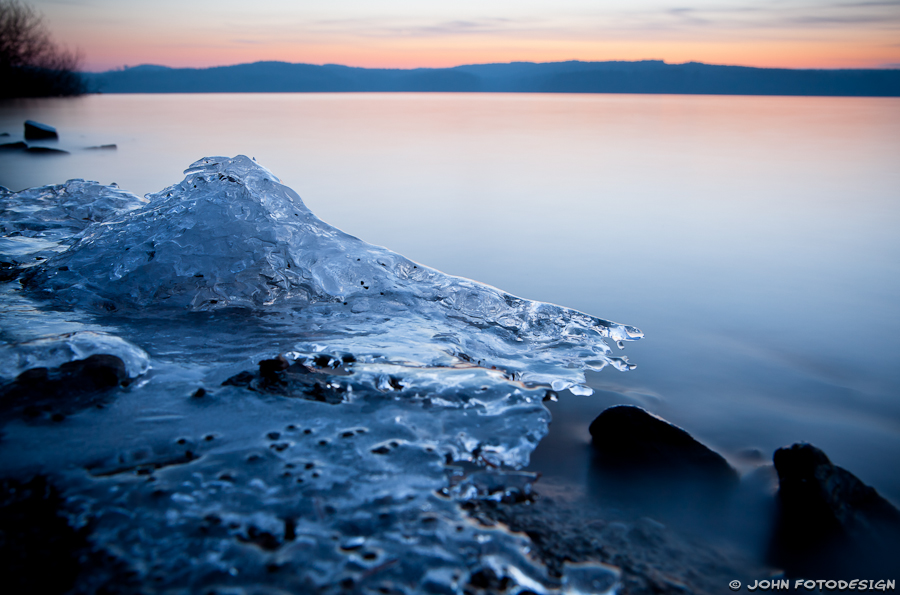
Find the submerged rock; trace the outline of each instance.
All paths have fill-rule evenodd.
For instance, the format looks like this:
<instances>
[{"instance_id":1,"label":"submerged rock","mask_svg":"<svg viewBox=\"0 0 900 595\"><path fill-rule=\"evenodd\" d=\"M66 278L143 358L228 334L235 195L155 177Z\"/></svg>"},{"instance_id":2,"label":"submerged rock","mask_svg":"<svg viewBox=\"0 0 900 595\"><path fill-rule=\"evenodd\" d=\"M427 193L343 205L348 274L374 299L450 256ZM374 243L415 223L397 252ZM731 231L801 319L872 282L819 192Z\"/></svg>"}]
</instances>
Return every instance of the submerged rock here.
<instances>
[{"instance_id":1,"label":"submerged rock","mask_svg":"<svg viewBox=\"0 0 900 595\"><path fill-rule=\"evenodd\" d=\"M772 554L775 562L783 565L790 572L797 575L823 577L856 577L866 572L896 571L896 556L900 548L900 512L870 487L848 471L832 463L823 451L806 442L776 450L773 458L779 481L778 502L780 507Z\"/></svg>"},{"instance_id":2,"label":"submerged rock","mask_svg":"<svg viewBox=\"0 0 900 595\"><path fill-rule=\"evenodd\" d=\"M679 526L709 529L726 521L731 501L739 484L738 474L721 456L694 439L685 431L635 406L622 405L609 408L599 415L590 426L594 454L591 473L588 478L589 492L601 507L617 507L648 514Z\"/></svg>"},{"instance_id":3,"label":"submerged rock","mask_svg":"<svg viewBox=\"0 0 900 595\"><path fill-rule=\"evenodd\" d=\"M69 154L69 151L64 150L50 147L36 146L31 146L26 149L26 152L33 154L61 155Z\"/></svg>"},{"instance_id":4,"label":"submerged rock","mask_svg":"<svg viewBox=\"0 0 900 595\"><path fill-rule=\"evenodd\" d=\"M0 413L7 417L9 412L22 413L27 419L46 417L53 421L61 421L68 415L91 406L101 406L111 389L126 385L129 379L124 362L115 355L97 354L84 359L67 362L52 370L42 367L32 368L20 374L14 381L0 384Z\"/></svg>"},{"instance_id":5,"label":"submerged rock","mask_svg":"<svg viewBox=\"0 0 900 595\"><path fill-rule=\"evenodd\" d=\"M24 124L24 136L26 140L59 139L58 134L55 128L46 124L30 120L26 120Z\"/></svg>"},{"instance_id":6,"label":"submerged rock","mask_svg":"<svg viewBox=\"0 0 900 595\"><path fill-rule=\"evenodd\" d=\"M737 473L724 458L699 442L682 429L635 406L620 405L605 410L590 425L593 446L601 466L624 475L651 476L658 478L681 480L697 480L726 488L735 486L739 479Z\"/></svg>"},{"instance_id":7,"label":"submerged rock","mask_svg":"<svg viewBox=\"0 0 900 595\"><path fill-rule=\"evenodd\" d=\"M0 144L0 151L13 151L24 150L28 149L28 145L25 142L19 141L18 142L4 143Z\"/></svg>"}]
</instances>

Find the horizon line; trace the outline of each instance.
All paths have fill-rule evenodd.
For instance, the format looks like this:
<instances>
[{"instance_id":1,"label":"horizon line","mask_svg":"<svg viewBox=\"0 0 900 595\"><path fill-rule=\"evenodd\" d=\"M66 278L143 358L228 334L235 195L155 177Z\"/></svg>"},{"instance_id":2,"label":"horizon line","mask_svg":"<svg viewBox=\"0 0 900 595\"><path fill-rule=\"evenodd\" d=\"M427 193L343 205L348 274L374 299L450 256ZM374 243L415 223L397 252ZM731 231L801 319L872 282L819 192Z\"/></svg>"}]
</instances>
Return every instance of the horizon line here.
<instances>
[{"instance_id":1,"label":"horizon line","mask_svg":"<svg viewBox=\"0 0 900 595\"><path fill-rule=\"evenodd\" d=\"M521 60L504 62L466 63L453 66L439 67L426 66L405 68L397 67L381 67L357 66L335 63L290 62L283 60L257 60L250 62L243 62L210 66L168 66L163 64L145 63L134 65L124 65L120 67L103 70L83 70L77 71L86 74L100 74L124 71L144 67L152 67L173 70L206 70L267 63L314 66L322 67L335 66L354 69L367 70L409 71L422 70L449 70L471 66L481 66L527 64L539 65L550 64L581 63L587 64L628 63L658 62L668 66L680 66L692 64L726 67L766 70L825 71L900 70L900 63L896 64L891 63L876 67L858 68L849 67L837 68L802 68L762 66L748 66L744 65L711 63L692 60L681 62L668 62L664 59L651 58L636 60L587 60L575 59L540 62Z\"/></svg>"}]
</instances>

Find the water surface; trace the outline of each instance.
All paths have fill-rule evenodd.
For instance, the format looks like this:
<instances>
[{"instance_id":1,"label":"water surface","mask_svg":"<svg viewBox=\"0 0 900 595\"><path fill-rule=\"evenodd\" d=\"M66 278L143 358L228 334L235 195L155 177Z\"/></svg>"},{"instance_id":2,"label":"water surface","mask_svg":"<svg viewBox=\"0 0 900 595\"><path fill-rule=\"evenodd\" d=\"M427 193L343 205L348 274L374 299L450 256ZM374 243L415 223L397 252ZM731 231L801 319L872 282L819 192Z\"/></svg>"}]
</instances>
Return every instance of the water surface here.
<instances>
[{"instance_id":1,"label":"water surface","mask_svg":"<svg viewBox=\"0 0 900 595\"><path fill-rule=\"evenodd\" d=\"M142 195L180 181L184 167L202 156L248 154L273 171L322 219L354 235L451 274L473 278L529 299L553 302L641 328L647 337L624 352L639 368L627 374L608 369L588 379L597 392L592 398L566 395L554 406L552 431L532 457L532 468L544 472L544 481L586 481L588 422L610 403L637 403L676 423L747 469L740 452L755 447L768 459L774 449L800 440L810 441L894 502L900 503L900 309L900 172L900 99L599 95L338 94L216 95L108 96L11 102L0 105L0 130L19 140L23 119L35 119L59 128L64 156L0 153L0 184L14 190L78 177L112 183ZM117 151L87 151L83 147L111 143Z\"/></svg>"}]
</instances>

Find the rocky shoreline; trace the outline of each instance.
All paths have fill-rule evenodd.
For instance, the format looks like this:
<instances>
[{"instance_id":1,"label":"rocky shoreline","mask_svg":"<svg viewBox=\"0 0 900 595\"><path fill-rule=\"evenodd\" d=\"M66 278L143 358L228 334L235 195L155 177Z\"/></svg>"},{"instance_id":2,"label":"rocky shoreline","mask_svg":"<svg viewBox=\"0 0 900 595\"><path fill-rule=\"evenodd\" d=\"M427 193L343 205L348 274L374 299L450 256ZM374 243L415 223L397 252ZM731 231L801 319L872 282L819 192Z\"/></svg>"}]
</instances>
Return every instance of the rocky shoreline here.
<instances>
[{"instance_id":1,"label":"rocky shoreline","mask_svg":"<svg viewBox=\"0 0 900 595\"><path fill-rule=\"evenodd\" d=\"M600 509L592 502L582 496L572 497L573 486L535 487L534 500L527 502L498 502L483 500L466 504L474 520L487 525L502 524L511 530L526 534L533 545L532 554L548 567L551 574L561 575L564 563L600 562L620 568L621 574L620 595L678 594L691 593L698 595L722 593L735 577L770 577L773 570L727 541L711 542L708 537L684 532L649 517L637 517L619 509Z\"/></svg>"},{"instance_id":2,"label":"rocky shoreline","mask_svg":"<svg viewBox=\"0 0 900 595\"><path fill-rule=\"evenodd\" d=\"M527 536L526 554L546 568L550 582L562 579L567 570L581 563L605 563L619 576L619 595L682 594L709 595L723 592L733 579L750 585L757 581L815 577L829 579L869 577L892 578L894 555L900 547L900 512L849 472L832 464L823 452L807 443L776 450L773 466L762 466L758 475L777 473L778 487L747 475L741 480L727 461L679 428L633 405L607 408L591 425L595 453L593 490L556 482L532 483L534 475L522 474L519 488L513 489L513 474L476 467L461 472L462 482L483 487L465 495L459 484L446 492L481 528L504 529ZM0 558L9 575L19 576L19 589L40 587L49 593L85 592L122 593L143 591L132 570L92 536L91 523L73 527L65 496L49 476L40 474L28 479L4 478L0 514ZM65 384L84 407L102 407L102 396L127 381L123 363L112 356L93 356L84 361L64 364L57 370L28 370L0 390L8 415L57 424L79 407L72 401L62 416L54 407L67 401ZM223 382L223 386L244 384L261 393L298 394L315 401L340 403L315 390L333 374L347 374L342 368L317 372L277 359L260 361L258 373L245 372ZM757 534L768 534L768 542L756 551L741 542L741 525L734 522L735 510L745 510L753 499L768 498L771 505L754 511ZM461 592L472 595L509 593L509 580L487 565L471 575ZM246 542L274 551L283 546L278 535L257 532ZM34 395L44 395L45 409L39 414L9 405L33 400ZM496 475L498 490L492 490L481 476ZM60 571L44 576L40 569L53 563ZM152 479L154 468L135 471ZM194 454L177 463L186 464L197 458ZM190 399L206 399L198 390Z\"/></svg>"},{"instance_id":3,"label":"rocky shoreline","mask_svg":"<svg viewBox=\"0 0 900 595\"><path fill-rule=\"evenodd\" d=\"M681 429L637 407L616 405L602 412L591 425L595 455L590 489L557 481L537 482L529 498L473 501L463 505L478 522L490 526L498 524L527 535L534 546L532 552L553 574L561 574L564 563L593 561L617 566L622 572L620 595L683 594L705 595L727 592L731 580L750 586L758 581L809 578L823 579L896 578L895 556L900 549L900 512L848 471L832 464L823 452L810 444L798 443L774 452L774 465L765 464L741 479L726 460ZM746 540L747 524L753 524L753 546ZM736 518L750 506L753 518Z\"/></svg>"}]
</instances>

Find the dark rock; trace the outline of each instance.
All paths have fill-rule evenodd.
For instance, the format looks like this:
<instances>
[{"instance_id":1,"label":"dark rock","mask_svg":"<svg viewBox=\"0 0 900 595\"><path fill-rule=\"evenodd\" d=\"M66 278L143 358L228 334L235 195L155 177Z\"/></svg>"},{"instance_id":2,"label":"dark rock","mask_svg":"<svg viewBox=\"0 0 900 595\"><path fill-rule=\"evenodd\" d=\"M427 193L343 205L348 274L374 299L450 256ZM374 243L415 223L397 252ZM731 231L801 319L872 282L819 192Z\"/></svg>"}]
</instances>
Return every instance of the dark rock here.
<instances>
[{"instance_id":1,"label":"dark rock","mask_svg":"<svg viewBox=\"0 0 900 595\"><path fill-rule=\"evenodd\" d=\"M26 140L55 139L59 138L56 129L48 125L34 121L28 120L24 122L24 136Z\"/></svg>"},{"instance_id":2,"label":"dark rock","mask_svg":"<svg viewBox=\"0 0 900 595\"><path fill-rule=\"evenodd\" d=\"M140 592L131 571L109 552L91 545L90 524L78 529L71 526L65 515L65 499L58 489L43 476L38 475L27 481L10 478L0 478L0 570L3 593L70 594L77 580L88 588L83 592L102 593L112 595Z\"/></svg>"},{"instance_id":3,"label":"dark rock","mask_svg":"<svg viewBox=\"0 0 900 595\"><path fill-rule=\"evenodd\" d=\"M300 362L291 363L281 355L275 358L260 360L258 372L243 371L225 380L222 384L247 388L254 391L300 398L332 404L338 404L345 401L346 387L334 381L336 376L347 376L348 372L342 368L312 369ZM330 356L326 356L329 362L333 360Z\"/></svg>"},{"instance_id":4,"label":"dark rock","mask_svg":"<svg viewBox=\"0 0 900 595\"><path fill-rule=\"evenodd\" d=\"M18 277L22 270L20 267L13 263L9 262L0 262L0 282L4 282L13 280Z\"/></svg>"},{"instance_id":5,"label":"dark rock","mask_svg":"<svg viewBox=\"0 0 900 595\"><path fill-rule=\"evenodd\" d=\"M256 375L248 371L243 371L229 378L222 382L222 386L230 386L249 387L253 381L257 379Z\"/></svg>"},{"instance_id":6,"label":"dark rock","mask_svg":"<svg viewBox=\"0 0 900 595\"><path fill-rule=\"evenodd\" d=\"M274 535L267 531L261 530L251 525L247 530L246 535L240 535L237 537L239 541L256 545L266 551L274 551L282 546L282 542Z\"/></svg>"},{"instance_id":7,"label":"dark rock","mask_svg":"<svg viewBox=\"0 0 900 595\"><path fill-rule=\"evenodd\" d=\"M11 479L0 480L0 569L3 573L4 591L11 593L64 593L72 587L79 571L78 551L87 546L84 536L72 528L59 513L62 503L59 493L41 476L24 483Z\"/></svg>"},{"instance_id":8,"label":"dark rock","mask_svg":"<svg viewBox=\"0 0 900 595\"><path fill-rule=\"evenodd\" d=\"M28 145L25 142L19 141L18 142L6 143L0 144L0 151L5 151L24 150L28 149Z\"/></svg>"},{"instance_id":9,"label":"dark rock","mask_svg":"<svg viewBox=\"0 0 900 595\"><path fill-rule=\"evenodd\" d=\"M614 507L629 510L634 514L650 515L671 524L699 531L715 532L715 528L728 519L730 506L739 485L739 475L722 457L697 441L683 430L635 406L615 406L602 412L590 426L594 455L588 480L588 493L600 508Z\"/></svg>"},{"instance_id":10,"label":"dark rock","mask_svg":"<svg viewBox=\"0 0 900 595\"><path fill-rule=\"evenodd\" d=\"M60 155L69 154L69 152L64 150L49 147L35 146L31 146L26 149L26 152L34 154L53 154Z\"/></svg>"},{"instance_id":11,"label":"dark rock","mask_svg":"<svg viewBox=\"0 0 900 595\"><path fill-rule=\"evenodd\" d=\"M509 577L503 576L498 576L494 570L490 568L481 568L471 574L463 592L467 595L472 595L486 593L505 593L510 585L510 581Z\"/></svg>"},{"instance_id":12,"label":"dark rock","mask_svg":"<svg viewBox=\"0 0 900 595\"><path fill-rule=\"evenodd\" d=\"M778 502L778 520L771 551L772 560L794 575L836 578L889 571L894 572L897 552L900 548L900 512L870 487L846 470L833 464L823 452L810 444L799 443L776 451L773 458L779 481Z\"/></svg>"},{"instance_id":13,"label":"dark rock","mask_svg":"<svg viewBox=\"0 0 900 595\"><path fill-rule=\"evenodd\" d=\"M62 375L66 376L70 390L90 391L103 390L128 383L128 375L124 363L119 357L106 354L97 354L82 360L78 360L64 364L59 368Z\"/></svg>"},{"instance_id":14,"label":"dark rock","mask_svg":"<svg viewBox=\"0 0 900 595\"><path fill-rule=\"evenodd\" d=\"M105 354L95 354L85 359L68 362L54 369L39 367L24 371L13 381L0 385L0 413L20 412L31 418L46 416L60 420L59 415L67 415L79 410L98 405L111 389L127 384L129 380L124 362L116 356Z\"/></svg>"},{"instance_id":15,"label":"dark rock","mask_svg":"<svg viewBox=\"0 0 900 595\"><path fill-rule=\"evenodd\" d=\"M641 476L650 475L661 478L698 480L723 487L735 487L739 480L738 474L723 457L697 441L684 430L635 406L622 405L609 408L600 414L589 427L598 463L606 469L620 474Z\"/></svg>"},{"instance_id":16,"label":"dark rock","mask_svg":"<svg viewBox=\"0 0 900 595\"><path fill-rule=\"evenodd\" d=\"M271 359L267 359L259 361L259 371L260 377L269 382L277 382L281 379L279 373L283 372L289 368L290 364L283 356L279 355L278 357Z\"/></svg>"}]
</instances>

